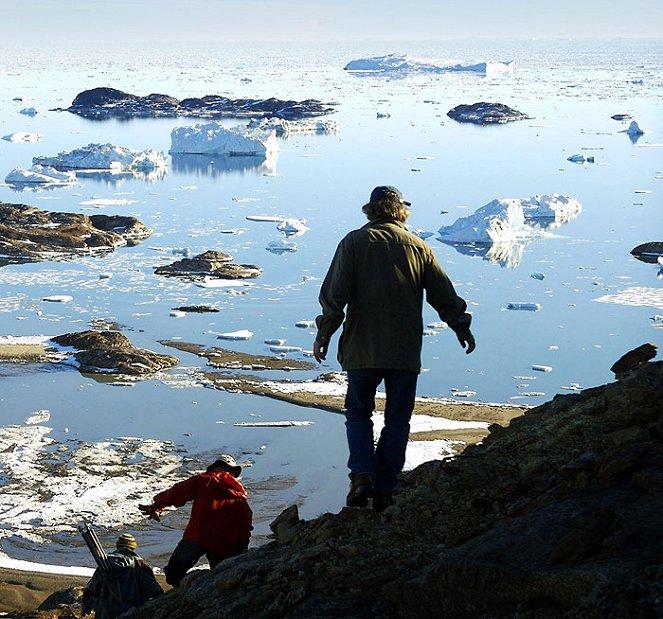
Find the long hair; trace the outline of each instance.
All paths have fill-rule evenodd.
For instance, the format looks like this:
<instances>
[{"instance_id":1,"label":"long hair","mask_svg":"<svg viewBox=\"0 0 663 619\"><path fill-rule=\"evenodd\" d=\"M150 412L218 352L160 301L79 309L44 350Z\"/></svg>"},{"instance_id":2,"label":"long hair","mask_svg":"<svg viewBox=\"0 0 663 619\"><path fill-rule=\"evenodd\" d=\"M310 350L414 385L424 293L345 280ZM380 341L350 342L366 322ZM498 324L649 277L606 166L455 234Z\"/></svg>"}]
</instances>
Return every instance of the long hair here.
<instances>
[{"instance_id":1,"label":"long hair","mask_svg":"<svg viewBox=\"0 0 663 619\"><path fill-rule=\"evenodd\" d=\"M393 200L381 200L373 202L369 202L362 207L362 211L367 217L369 221L373 221L385 218L401 222L405 222L409 216L410 210L401 201Z\"/></svg>"}]
</instances>

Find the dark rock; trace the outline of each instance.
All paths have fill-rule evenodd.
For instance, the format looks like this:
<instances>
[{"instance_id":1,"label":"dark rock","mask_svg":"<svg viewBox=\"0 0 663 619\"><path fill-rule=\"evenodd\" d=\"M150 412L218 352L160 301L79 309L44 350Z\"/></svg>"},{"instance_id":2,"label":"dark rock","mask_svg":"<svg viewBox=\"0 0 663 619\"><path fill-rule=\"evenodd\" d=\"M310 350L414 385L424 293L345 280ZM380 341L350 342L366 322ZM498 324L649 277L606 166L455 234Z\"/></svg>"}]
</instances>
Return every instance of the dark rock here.
<instances>
[{"instance_id":1,"label":"dark rock","mask_svg":"<svg viewBox=\"0 0 663 619\"><path fill-rule=\"evenodd\" d=\"M155 273L161 275L182 277L195 281L201 280L207 277L211 277L223 279L248 279L257 277L263 272L260 267L253 265L239 265L232 263L233 257L222 252L209 250L192 258L185 258L168 265L157 267Z\"/></svg>"},{"instance_id":2,"label":"dark rock","mask_svg":"<svg viewBox=\"0 0 663 619\"><path fill-rule=\"evenodd\" d=\"M335 112L334 108L317 100L310 99L299 102L290 100L286 101L274 98L264 99L233 99L216 95L210 95L199 98L187 98L180 101L168 95L152 94L142 97L111 88L101 87L84 91L77 95L67 111L91 119L101 120L111 118L156 117L171 117L186 116L212 119L230 117L277 117L290 120L325 115Z\"/></svg>"},{"instance_id":3,"label":"dark rock","mask_svg":"<svg viewBox=\"0 0 663 619\"><path fill-rule=\"evenodd\" d=\"M101 252L109 252L120 246L136 244L151 235L150 229L133 217L98 215L89 216L84 215L46 211L23 204L0 203L0 255L24 261L37 261L51 259L58 259Z\"/></svg>"},{"instance_id":4,"label":"dark rock","mask_svg":"<svg viewBox=\"0 0 663 619\"><path fill-rule=\"evenodd\" d=\"M567 396L537 407L493 435L490 445L467 450L453 459L426 463L404 475L394 497L395 505L384 513L349 508L308 521L300 520L292 507L275 520L273 528L286 534L282 539L219 564L214 571L199 573L178 590L149 603L132 614L133 619L239 617L246 619L289 618L422 618L445 617L497 619L663 617L663 535L660 524L663 496L663 362L647 362L620 381Z\"/></svg>"},{"instance_id":5,"label":"dark rock","mask_svg":"<svg viewBox=\"0 0 663 619\"><path fill-rule=\"evenodd\" d=\"M219 311L218 309L213 307L202 305L194 305L190 306L181 306L172 309L179 311L191 313L218 313Z\"/></svg>"},{"instance_id":6,"label":"dark rock","mask_svg":"<svg viewBox=\"0 0 663 619\"><path fill-rule=\"evenodd\" d=\"M459 122L467 122L481 125L490 124L502 124L513 121L531 118L523 113L504 104L496 103L479 102L472 104L461 104L450 110L446 115Z\"/></svg>"},{"instance_id":7,"label":"dark rock","mask_svg":"<svg viewBox=\"0 0 663 619\"><path fill-rule=\"evenodd\" d=\"M621 114L616 114L611 116L611 119L618 120L616 121L621 121L632 120L632 116L628 114L624 113L619 113Z\"/></svg>"},{"instance_id":8,"label":"dark rock","mask_svg":"<svg viewBox=\"0 0 663 619\"><path fill-rule=\"evenodd\" d=\"M637 246L631 250L631 254L638 259L644 262L651 263L657 263L659 257L663 256L663 242L647 242Z\"/></svg>"},{"instance_id":9,"label":"dark rock","mask_svg":"<svg viewBox=\"0 0 663 619\"><path fill-rule=\"evenodd\" d=\"M64 590L55 592L47 597L39 606L37 610L52 610L75 604L80 604L83 595L84 587L79 586Z\"/></svg>"},{"instance_id":10,"label":"dark rock","mask_svg":"<svg viewBox=\"0 0 663 619\"><path fill-rule=\"evenodd\" d=\"M135 348L125 335L111 331L88 331L65 334L55 337L51 340L61 346L72 347L77 351L72 354L79 364L79 372L84 373L93 373L137 375L143 375L174 367L179 361L178 357L160 354L144 349Z\"/></svg>"},{"instance_id":11,"label":"dark rock","mask_svg":"<svg viewBox=\"0 0 663 619\"><path fill-rule=\"evenodd\" d=\"M655 357L657 353L657 345L652 343L646 343L626 353L615 362L610 369L618 380L622 379L639 366L649 361Z\"/></svg>"}]
</instances>

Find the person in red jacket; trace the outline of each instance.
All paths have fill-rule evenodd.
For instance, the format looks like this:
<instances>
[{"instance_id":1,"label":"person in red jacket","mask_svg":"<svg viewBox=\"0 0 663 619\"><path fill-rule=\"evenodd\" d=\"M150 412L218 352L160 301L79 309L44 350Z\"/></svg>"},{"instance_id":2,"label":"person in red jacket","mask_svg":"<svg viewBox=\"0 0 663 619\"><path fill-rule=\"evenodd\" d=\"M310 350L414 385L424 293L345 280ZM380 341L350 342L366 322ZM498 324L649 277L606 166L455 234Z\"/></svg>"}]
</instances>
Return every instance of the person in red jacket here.
<instances>
[{"instance_id":1,"label":"person in red jacket","mask_svg":"<svg viewBox=\"0 0 663 619\"><path fill-rule=\"evenodd\" d=\"M174 587L178 587L185 574L195 565L202 555L206 555L212 570L223 559L240 554L248 548L252 528L252 512L247 501L247 492L239 480L241 469L232 456L223 454L202 473L176 484L171 488L156 495L151 505L139 505L140 511L157 521L168 506L179 507L193 500L190 518L181 541L177 545L164 569L167 583Z\"/></svg>"}]
</instances>

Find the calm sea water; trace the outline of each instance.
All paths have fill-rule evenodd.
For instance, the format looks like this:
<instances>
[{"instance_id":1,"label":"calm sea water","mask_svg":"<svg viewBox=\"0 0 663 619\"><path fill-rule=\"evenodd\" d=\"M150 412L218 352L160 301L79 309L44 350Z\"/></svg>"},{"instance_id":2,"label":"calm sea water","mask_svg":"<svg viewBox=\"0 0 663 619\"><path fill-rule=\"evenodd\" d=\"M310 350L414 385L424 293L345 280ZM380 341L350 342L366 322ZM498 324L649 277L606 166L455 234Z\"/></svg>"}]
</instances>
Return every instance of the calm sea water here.
<instances>
[{"instance_id":1,"label":"calm sea water","mask_svg":"<svg viewBox=\"0 0 663 619\"><path fill-rule=\"evenodd\" d=\"M0 80L0 134L24 131L44 134L42 142L16 145L0 139L0 178L16 166L29 167L34 155L51 155L93 142L167 151L173 127L200 122L192 119L146 119L94 122L52 108L67 107L80 91L100 85L142 95L157 91L180 98L213 94L240 97L314 98L336 103L340 134L283 139L275 166L209 164L208 157L172 162L164 176L152 181L99 175L80 178L76 188L20 193L0 185L0 199L57 211L137 215L155 234L137 247L121 248L107 257L0 267L0 335L55 335L85 328L97 318L117 320L135 345L167 353L158 341L175 338L208 346L220 345L215 333L247 328L255 333L251 341L226 344L240 351L266 353L265 338L281 338L310 350L314 334L294 324L318 314L317 292L339 238L365 222L360 209L375 184L396 184L413 204L410 225L433 233L495 198L523 198L555 192L577 198L584 205L581 214L546 238L512 250L511 267L459 251L431 237L427 240L473 311L477 351L466 357L449 330L425 338L419 394L451 398L454 389L475 391L477 401L539 404L575 383L588 388L614 379L608 368L622 353L647 341L660 342L662 332L654 317L663 313L663 299L657 266L636 261L628 252L638 243L663 239L661 190L663 178L663 41L614 40L388 44L329 46L244 46L75 53L4 49ZM173 441L192 455L227 449L246 454L274 454L255 458L254 481L273 476L275 468L297 478L297 468L312 457L328 471L278 496L285 503L314 493L322 499L309 503L308 514L339 506L345 472L342 418L240 394L227 394L194 386L187 369L203 364L185 353L172 381L145 381L131 388L112 387L69 371L0 365L0 425L21 424L34 410L50 409L54 437L64 438L65 430L89 442L127 435ZM233 254L236 262L261 265L265 271L245 295L155 277L152 267L176 260L170 249L183 247L195 254L213 248ZM514 74L484 77L467 73L397 77L350 75L342 69L348 60L401 51L441 62L518 61ZM533 119L496 127L478 127L454 122L445 115L454 105L497 100L527 113ZM297 252L278 255L265 250L269 242L283 238L275 224L247 221L250 214L305 218L311 230L296 239ZM247 434L231 424L251 417L315 419L308 432ZM635 144L622 132L629 124L610 119L614 113L630 113L648 133ZM181 304L218 305L221 313L170 317L170 309ZM92 199L128 199L128 205L97 208L80 204ZM541 303L539 312L506 311L509 302ZM46 304L40 299L56 293L74 296L70 304ZM566 161L578 152L595 156L596 163L584 166ZM333 349L323 370L338 369ZM25 106L40 111L34 118L18 113ZM549 373L532 371L534 363L554 368ZM240 236L222 233L234 227L246 229ZM425 322L438 319L428 307ZM319 370L291 376L312 378ZM608 295L616 302L597 302Z\"/></svg>"}]
</instances>

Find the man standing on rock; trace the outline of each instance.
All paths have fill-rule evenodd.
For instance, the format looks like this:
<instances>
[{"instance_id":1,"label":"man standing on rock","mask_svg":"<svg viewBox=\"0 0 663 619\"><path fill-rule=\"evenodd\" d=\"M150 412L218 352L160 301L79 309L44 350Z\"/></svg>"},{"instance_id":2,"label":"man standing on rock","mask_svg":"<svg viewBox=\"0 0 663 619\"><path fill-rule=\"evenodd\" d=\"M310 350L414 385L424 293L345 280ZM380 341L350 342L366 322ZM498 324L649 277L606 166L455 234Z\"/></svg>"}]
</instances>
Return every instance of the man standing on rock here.
<instances>
[{"instance_id":1,"label":"man standing on rock","mask_svg":"<svg viewBox=\"0 0 663 619\"><path fill-rule=\"evenodd\" d=\"M471 319L465 301L456 294L452 283L441 268L429 246L405 228L410 206L399 190L391 186L378 186L372 191L369 202L362 207L369 223L346 235L338 246L318 297L323 311L316 321L318 330L313 351L318 363L325 359L331 337L345 320L338 348L338 359L349 378L345 400L346 430L349 449L350 489L346 502L348 506L364 507L372 497L372 507L381 512L392 503L392 494L404 465L410 418L414 408L417 378L421 367L420 355L423 331L422 311L424 290L427 301L453 330L468 355L475 349L475 340L470 330ZM383 380L386 392L385 423L376 446L374 444L372 414L375 408L376 389Z\"/></svg>"},{"instance_id":2,"label":"man standing on rock","mask_svg":"<svg viewBox=\"0 0 663 619\"><path fill-rule=\"evenodd\" d=\"M167 583L177 588L185 575L197 562L205 554L212 570L223 559L240 554L248 548L252 528L252 512L247 502L248 494L238 478L242 470L231 455L222 454L205 472L178 483L169 489L156 495L151 505L139 505L141 512L158 521L167 506L179 507L193 500L190 518L182 539L178 544L164 570Z\"/></svg>"}]
</instances>

